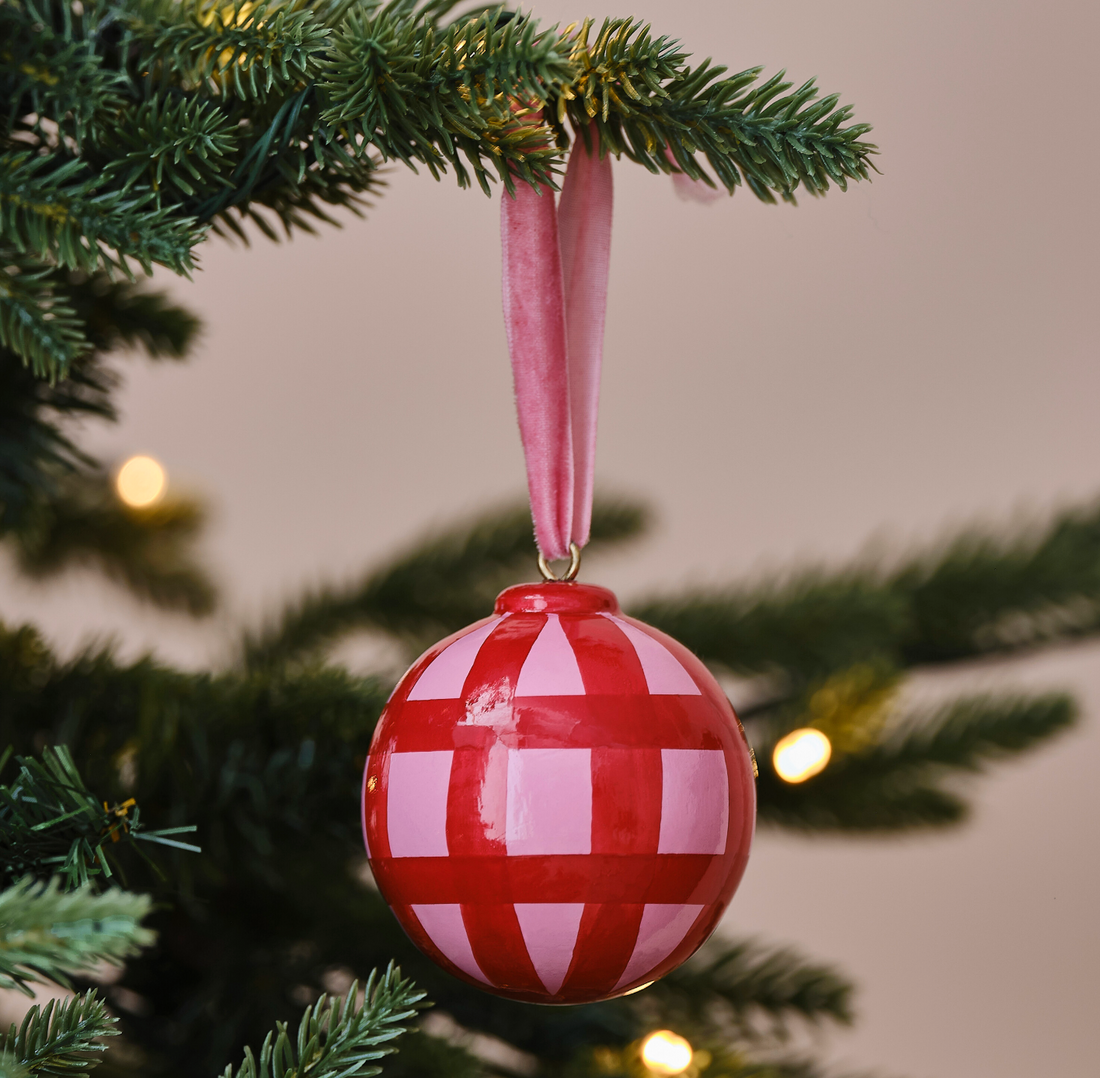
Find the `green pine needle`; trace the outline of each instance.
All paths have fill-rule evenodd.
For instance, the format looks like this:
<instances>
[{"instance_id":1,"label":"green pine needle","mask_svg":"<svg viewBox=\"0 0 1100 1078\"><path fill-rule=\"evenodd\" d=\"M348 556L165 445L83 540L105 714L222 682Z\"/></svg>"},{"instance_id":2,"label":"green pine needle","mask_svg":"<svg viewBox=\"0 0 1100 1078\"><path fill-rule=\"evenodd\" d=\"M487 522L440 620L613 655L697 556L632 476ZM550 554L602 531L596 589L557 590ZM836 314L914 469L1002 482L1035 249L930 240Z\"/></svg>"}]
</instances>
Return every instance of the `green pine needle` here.
<instances>
[{"instance_id":1,"label":"green pine needle","mask_svg":"<svg viewBox=\"0 0 1100 1078\"><path fill-rule=\"evenodd\" d=\"M112 125L102 142L112 150L112 158L101 173L106 182L116 182L124 192L139 186L151 187L158 195L158 203L167 199L175 204L228 185L229 179L223 174L239 142L238 130L230 117L213 103L197 98L180 98L174 101L154 98L130 113L122 113L121 122Z\"/></svg>"},{"instance_id":2,"label":"green pine needle","mask_svg":"<svg viewBox=\"0 0 1100 1078\"><path fill-rule=\"evenodd\" d=\"M112 189L105 186L105 175L90 175L83 160L73 159L59 165L48 157L37 157L29 152L0 155L0 236L20 254L48 264L90 272L103 268L129 272L128 259L134 259L147 274L156 262L184 275L194 268L190 249L202 239L202 232L189 217L176 217L166 208L154 206L155 194L150 188Z\"/></svg>"},{"instance_id":3,"label":"green pine needle","mask_svg":"<svg viewBox=\"0 0 1100 1078\"><path fill-rule=\"evenodd\" d=\"M510 186L512 173L532 183L550 179L550 160L558 155L535 111L515 108L518 102L545 99L546 87L565 83L570 73L563 48L553 34L541 34L533 19L502 20L495 12L455 23L441 31L420 13L393 4L368 17L353 13L334 39L331 58L325 60L317 89L326 105L320 120L363 152L375 146L385 158L399 160L411 167L421 161L437 179L449 164L463 187L470 183L468 163L482 188L488 194L491 171Z\"/></svg>"},{"instance_id":4,"label":"green pine needle","mask_svg":"<svg viewBox=\"0 0 1100 1078\"><path fill-rule=\"evenodd\" d=\"M66 893L57 879L42 883L28 877L0 892L0 989L17 989L29 996L34 994L27 984L50 981L67 986L69 974L92 972L103 963L118 966L154 941L154 934L140 925L152 906L151 898L113 888L98 894L89 884Z\"/></svg>"},{"instance_id":5,"label":"green pine needle","mask_svg":"<svg viewBox=\"0 0 1100 1078\"><path fill-rule=\"evenodd\" d=\"M48 384L11 347L0 347L0 539L8 543L25 572L43 577L83 563L95 566L142 598L166 608L201 614L209 612L216 598L214 584L195 560L193 546L204 516L200 503L176 495L148 510L131 510L121 505L104 468L77 448L69 434L83 418L116 419L112 396L121 382L106 352L138 347L152 358L181 358L197 334L200 324L189 312L171 303L163 293L146 291L128 280L113 280L107 275L57 271L33 283L53 298L36 312L55 315L41 323L50 333L66 326L61 314L66 309L86 334L85 351L71 361L67 377ZM6 309L2 293L5 285L19 287L27 275L0 274L0 328Z\"/></svg>"},{"instance_id":6,"label":"green pine needle","mask_svg":"<svg viewBox=\"0 0 1100 1078\"><path fill-rule=\"evenodd\" d=\"M908 662L943 662L985 654L1007 652L1095 632L1100 623L1100 507L1094 504L1061 512L1048 521L998 528L973 528L909 560L892 574L888 587L907 604L911 612L901 646Z\"/></svg>"},{"instance_id":7,"label":"green pine needle","mask_svg":"<svg viewBox=\"0 0 1100 1078\"><path fill-rule=\"evenodd\" d=\"M57 149L61 130L70 135L79 149L90 135L98 117L125 108L128 78L117 66L104 62L106 53L99 32L107 29L109 5L99 0L87 0L82 15L75 18L71 6L50 5L39 0L17 0L0 5L0 95L23 108L12 124L15 130L33 134L39 141ZM62 17L55 21L54 12Z\"/></svg>"},{"instance_id":8,"label":"green pine needle","mask_svg":"<svg viewBox=\"0 0 1100 1078\"><path fill-rule=\"evenodd\" d=\"M214 610L218 594L214 582L193 556L193 543L206 520L201 503L174 494L152 506L135 510L122 504L107 473L95 470L84 470L58 480L52 497L39 499L8 537L21 571L33 579L47 579L74 567L94 567L138 597L166 610L176 610L195 616L205 616Z\"/></svg>"},{"instance_id":9,"label":"green pine needle","mask_svg":"<svg viewBox=\"0 0 1100 1078\"><path fill-rule=\"evenodd\" d=\"M149 291L131 281L101 273L92 275L73 274L64 282L66 301L73 306L86 327L92 347L100 354L128 350L140 350L148 359L184 359L201 332L201 322L191 311L176 304L166 292Z\"/></svg>"},{"instance_id":10,"label":"green pine needle","mask_svg":"<svg viewBox=\"0 0 1100 1078\"><path fill-rule=\"evenodd\" d=\"M872 767L881 763L883 773L904 768L943 767L978 771L989 762L1024 752L1070 727L1077 717L1077 710L1071 699L1061 693L1031 697L1009 697L981 696L961 698L928 713L912 715L887 734L863 760Z\"/></svg>"},{"instance_id":11,"label":"green pine needle","mask_svg":"<svg viewBox=\"0 0 1100 1078\"><path fill-rule=\"evenodd\" d=\"M23 252L0 247L0 337L0 346L16 354L40 378L53 376L60 370L68 370L89 348L84 326L73 308L56 290L56 275L50 267L25 256Z\"/></svg>"},{"instance_id":12,"label":"green pine needle","mask_svg":"<svg viewBox=\"0 0 1100 1078\"><path fill-rule=\"evenodd\" d=\"M92 991L67 1000L51 999L43 1008L36 1004L28 1010L20 1026L11 1025L7 1034L0 1041L0 1066L15 1064L14 1074L47 1075L59 1078L91 1069L101 1061L96 1055L105 1051L107 1046L103 1039L118 1034L117 1019L108 1013L103 1001Z\"/></svg>"},{"instance_id":13,"label":"green pine needle","mask_svg":"<svg viewBox=\"0 0 1100 1078\"><path fill-rule=\"evenodd\" d=\"M758 787L758 820L798 830L882 832L955 825L967 819L969 806L952 780L963 773L981 770L990 762L1019 754L1067 730L1077 718L1073 700L1057 693L1031 697L1019 696L962 698L930 712L907 715L890 722L869 745L849 753L836 753L822 773L794 786L779 780L769 761L775 737L760 737L755 746L762 766Z\"/></svg>"},{"instance_id":14,"label":"green pine needle","mask_svg":"<svg viewBox=\"0 0 1100 1078\"><path fill-rule=\"evenodd\" d=\"M246 101L264 101L275 91L293 90L316 77L318 62L332 32L323 20L324 9L330 5L297 0L282 2L239 0L202 0L188 5L150 5L150 21L132 20L135 39L150 43L147 62L154 75L169 80L181 79L186 87L220 96L231 95Z\"/></svg>"},{"instance_id":15,"label":"green pine needle","mask_svg":"<svg viewBox=\"0 0 1100 1078\"><path fill-rule=\"evenodd\" d=\"M892 566L864 559L838 571L810 570L746 587L714 588L631 604L631 613L671 634L706 660L744 676L771 676L781 697L790 699L818 680L860 662L881 658L900 668L998 654L1095 633L1100 626L1100 507L1094 504L1061 511L1045 521L1013 526L972 528L934 544Z\"/></svg>"},{"instance_id":16,"label":"green pine needle","mask_svg":"<svg viewBox=\"0 0 1100 1078\"><path fill-rule=\"evenodd\" d=\"M907 629L907 609L903 600L859 567L836 572L804 571L791 578L737 587L716 587L628 604L630 614L663 630L709 662L746 677L765 675L776 679L785 695L833 672L878 655L889 655Z\"/></svg>"},{"instance_id":17,"label":"green pine needle","mask_svg":"<svg viewBox=\"0 0 1100 1078\"><path fill-rule=\"evenodd\" d=\"M362 1000L358 1000L359 984L354 982L343 999L323 995L303 1013L296 1036L292 1039L286 1023L278 1023L274 1032L268 1034L258 1055L246 1047L244 1061L235 1069L228 1065L221 1078L369 1078L382 1070L375 1062L397 1050L393 1041L406 1031L403 1023L416 1016L416 1004L425 996L391 964L382 976L372 973L364 986Z\"/></svg>"},{"instance_id":18,"label":"green pine needle","mask_svg":"<svg viewBox=\"0 0 1100 1078\"><path fill-rule=\"evenodd\" d=\"M196 830L190 825L149 831L141 822L140 808L132 799L109 807L87 790L67 748L62 745L42 749L41 760L20 756L14 760L19 771L7 786L0 786L0 882L18 880L27 873L41 879L57 875L69 889L113 877L112 861L118 867L116 848L131 849L148 859L141 845L151 843L197 853L199 848L174 836Z\"/></svg>"},{"instance_id":19,"label":"green pine needle","mask_svg":"<svg viewBox=\"0 0 1100 1078\"><path fill-rule=\"evenodd\" d=\"M748 940L707 946L684 965L673 971L649 990L672 1015L692 1024L732 1023L743 1035L755 1035L762 1019L767 1025L768 1034L783 1036L792 1018L810 1022L826 1020L849 1025L853 1018L851 999L854 987L832 969L809 961L789 949L767 948Z\"/></svg>"},{"instance_id":20,"label":"green pine needle","mask_svg":"<svg viewBox=\"0 0 1100 1078\"><path fill-rule=\"evenodd\" d=\"M573 75L556 100L556 117L561 126L567 117L578 131L594 123L602 148L642 164L653 172L681 171L712 186L714 182L696 158L703 157L730 193L743 182L762 200L773 203L776 194L792 203L799 186L815 195L824 194L832 183L845 190L849 180L867 179L875 147L861 139L871 128L864 124L847 125L851 107L837 108L837 94L819 100L813 79L791 94L782 72L759 84L760 67L723 79L725 68L712 66L710 60L690 69L678 43L665 37L653 39L648 26L634 19L606 20L592 40L593 21L585 20L571 39Z\"/></svg>"}]
</instances>

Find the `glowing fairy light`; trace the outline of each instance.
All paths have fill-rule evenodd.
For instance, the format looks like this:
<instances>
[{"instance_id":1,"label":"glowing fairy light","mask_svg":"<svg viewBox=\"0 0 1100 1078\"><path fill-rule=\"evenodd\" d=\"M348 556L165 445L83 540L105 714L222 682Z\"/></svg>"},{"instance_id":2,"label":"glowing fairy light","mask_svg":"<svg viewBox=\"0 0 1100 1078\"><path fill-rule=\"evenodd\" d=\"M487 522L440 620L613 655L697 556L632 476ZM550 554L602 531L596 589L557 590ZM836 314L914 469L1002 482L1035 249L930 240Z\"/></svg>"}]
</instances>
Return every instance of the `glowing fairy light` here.
<instances>
[{"instance_id":1,"label":"glowing fairy light","mask_svg":"<svg viewBox=\"0 0 1100 1078\"><path fill-rule=\"evenodd\" d=\"M693 1052L690 1043L682 1037L668 1030L660 1030L649 1035L644 1041L641 1051L642 1060L647 1068L656 1074L669 1077L681 1074L692 1064Z\"/></svg>"},{"instance_id":2,"label":"glowing fairy light","mask_svg":"<svg viewBox=\"0 0 1100 1078\"><path fill-rule=\"evenodd\" d=\"M115 478L116 490L120 499L127 505L133 508L145 508L155 505L164 495L167 484L167 475L161 464L149 456L139 455L130 458L119 468Z\"/></svg>"},{"instance_id":3,"label":"glowing fairy light","mask_svg":"<svg viewBox=\"0 0 1100 1078\"><path fill-rule=\"evenodd\" d=\"M773 765L780 778L789 783L800 783L820 773L826 766L831 756L832 748L829 740L825 734L818 730L810 728L802 728L789 733L776 744L773 754Z\"/></svg>"}]
</instances>

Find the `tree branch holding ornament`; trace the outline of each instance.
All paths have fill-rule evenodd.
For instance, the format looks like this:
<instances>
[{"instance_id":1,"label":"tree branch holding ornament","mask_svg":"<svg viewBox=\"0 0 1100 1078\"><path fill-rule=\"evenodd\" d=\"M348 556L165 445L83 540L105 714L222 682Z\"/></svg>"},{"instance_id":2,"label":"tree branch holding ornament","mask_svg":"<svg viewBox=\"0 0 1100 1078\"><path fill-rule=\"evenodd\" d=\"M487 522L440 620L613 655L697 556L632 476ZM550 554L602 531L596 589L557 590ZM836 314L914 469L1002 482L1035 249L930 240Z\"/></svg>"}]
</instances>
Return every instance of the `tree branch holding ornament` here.
<instances>
[{"instance_id":1,"label":"tree branch holding ornament","mask_svg":"<svg viewBox=\"0 0 1100 1078\"><path fill-rule=\"evenodd\" d=\"M183 356L198 327L191 315L125 279L157 265L188 274L207 235L280 237L371 205L390 161L502 194L505 308L543 583L517 584L520 560L532 564L531 516L508 511L434 538L360 580L316 589L242 637L239 653L216 671L183 671L95 647L62 659L32 627L0 628L0 740L22 752L20 778L2 791L7 891L6 977L18 988L34 977L79 990L72 1001L33 1006L0 1047L0 1070L13 1076L89 1069L99 1052L109 1075L370 1076L404 1033L389 1075L810 1077L819 1069L782 1053L788 1023L849 1022L851 986L831 969L743 940L705 943L744 871L759 798L762 822L810 832L901 830L957 823L967 807L948 779L1044 741L1073 721L1073 703L1063 696L964 699L915 716L896 707L901 678L915 667L1093 635L1100 629L1096 511L1064 514L1044 534L999 542L974 534L899 566L804 574L770 586L651 599L623 611L610 591L575 581L582 547L636 535L646 515L637 505L592 505L596 399L610 237L611 159L624 159L692 186L788 202L868 177L875 148L838 98L754 69L731 75L630 18L552 27L503 8L460 13L454 0L184 0L8 0L0 5L0 203L0 531L26 574L47 578L76 563L93 564L149 602L199 615L212 609L215 589L191 550L202 507L173 493L158 462L135 456L112 475L70 440L71 417L115 418L113 348L138 345L154 358ZM357 677L324 660L331 644L365 625L420 656L403 677ZM164 864L129 863L126 883L157 899L94 890L142 838L161 841ZM760 753L760 772L725 689L757 689L740 710ZM406 1033L426 991L445 1017ZM138 833L137 803L165 827ZM129 959L113 983L92 965ZM171 837L196 827L202 849ZM585 1005L533 1011L527 1002ZM548 563L571 555L561 580Z\"/></svg>"},{"instance_id":2,"label":"tree branch holding ornament","mask_svg":"<svg viewBox=\"0 0 1100 1078\"><path fill-rule=\"evenodd\" d=\"M385 162L397 161L491 191L491 181L554 185L574 132L593 126L603 151L659 173L679 174L732 192L742 184L764 201L793 200L799 188L813 195L867 177L874 148L834 94L821 99L812 80L795 89L779 74L761 82L761 67L730 76L709 61L693 67L677 42L630 18L544 28L534 17L497 8L462 15L457 0L366 2L95 0L75 6L46 0L11 0L0 6L0 36L9 46L0 74L3 95L13 104L0 133L0 258L7 271L0 280L0 341L42 374L61 375L92 347L88 326L72 296L68 275L164 266L183 274L194 269L195 249L211 230L245 239L246 221L271 238L313 229L340 208L360 213L383 193Z\"/></svg>"}]
</instances>

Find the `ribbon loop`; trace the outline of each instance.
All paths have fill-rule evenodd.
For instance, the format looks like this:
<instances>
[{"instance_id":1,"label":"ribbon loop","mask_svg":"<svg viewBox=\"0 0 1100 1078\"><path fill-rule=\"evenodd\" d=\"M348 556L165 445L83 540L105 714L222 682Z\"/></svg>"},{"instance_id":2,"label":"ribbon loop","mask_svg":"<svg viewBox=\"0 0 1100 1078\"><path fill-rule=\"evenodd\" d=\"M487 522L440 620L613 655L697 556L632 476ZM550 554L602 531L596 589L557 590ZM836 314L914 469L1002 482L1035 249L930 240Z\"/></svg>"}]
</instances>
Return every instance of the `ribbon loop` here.
<instances>
[{"instance_id":1,"label":"ribbon loop","mask_svg":"<svg viewBox=\"0 0 1100 1078\"><path fill-rule=\"evenodd\" d=\"M590 130L591 151L581 135L574 140L558 207L551 189L518 184L513 197L502 196L503 307L536 541L542 555L549 560L570 557L570 542L582 548L588 541L591 522L600 373L608 281L613 196L610 156L600 157L595 127Z\"/></svg>"}]
</instances>

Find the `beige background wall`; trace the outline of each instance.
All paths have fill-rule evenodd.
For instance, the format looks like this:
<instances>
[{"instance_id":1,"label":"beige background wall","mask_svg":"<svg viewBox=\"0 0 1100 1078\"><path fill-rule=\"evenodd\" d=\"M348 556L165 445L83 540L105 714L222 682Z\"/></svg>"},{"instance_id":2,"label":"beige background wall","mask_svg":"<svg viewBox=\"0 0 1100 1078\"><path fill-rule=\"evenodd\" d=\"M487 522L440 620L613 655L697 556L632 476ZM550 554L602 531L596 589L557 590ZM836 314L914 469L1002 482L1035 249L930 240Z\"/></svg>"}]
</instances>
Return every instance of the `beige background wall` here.
<instances>
[{"instance_id":1,"label":"beige background wall","mask_svg":"<svg viewBox=\"0 0 1100 1078\"><path fill-rule=\"evenodd\" d=\"M898 544L974 517L1000 520L1100 493L1100 365L1098 355L1095 67L1100 15L1086 0L957 0L947 3L638 0L633 11L736 70L760 63L841 92L876 129L882 177L798 208L761 206L743 192L710 208L677 202L669 182L624 163L616 168L617 205L599 459L601 486L648 496L661 514L655 535L627 555L587 572L628 595L689 582L719 581L808 558L838 562L876 539ZM208 494L217 512L205 547L226 588L226 610L201 627L146 613L97 582L78 577L40 591L3 575L5 615L35 617L66 647L99 632L186 663L217 661L231 628L303 582L352 572L428 526L523 489L500 312L496 201L398 170L369 221L279 247L208 245L195 284L163 280L209 324L191 368L133 366L119 428L88 430L89 443L110 458L146 450L163 459L175 480ZM1082 693L1086 718L1077 733L980 783L976 820L959 834L891 843L814 841L763 835L728 923L839 961L861 984L858 1027L820 1042L828 1058L919 1078L1012 1078L1093 1073L1100 1050L1100 868L1099 863L1100 647L1090 646L949 678L957 684L1070 686ZM536 9L549 22L586 11L549 0ZM939 692L942 679L926 678L918 691ZM623 11L589 4L593 16Z\"/></svg>"}]
</instances>

